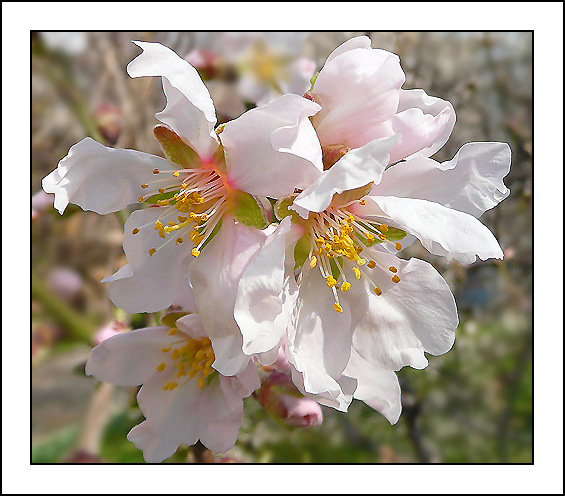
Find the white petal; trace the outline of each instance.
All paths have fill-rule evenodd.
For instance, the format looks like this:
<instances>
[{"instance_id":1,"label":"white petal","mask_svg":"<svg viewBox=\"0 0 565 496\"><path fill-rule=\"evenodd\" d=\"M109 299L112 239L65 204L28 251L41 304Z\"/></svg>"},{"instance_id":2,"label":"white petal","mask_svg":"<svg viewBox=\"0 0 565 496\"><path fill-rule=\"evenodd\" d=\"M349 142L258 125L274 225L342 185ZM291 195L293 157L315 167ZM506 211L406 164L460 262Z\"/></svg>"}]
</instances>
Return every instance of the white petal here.
<instances>
[{"instance_id":1,"label":"white petal","mask_svg":"<svg viewBox=\"0 0 565 496\"><path fill-rule=\"evenodd\" d=\"M159 76L163 77L163 86L167 99L167 106L161 113L155 114L158 119L167 124L205 159L210 158L217 146L216 136L214 130L216 119L215 109L209 93L197 72L187 61L181 58L173 51L158 43L135 42L144 52L128 64L127 70L130 77Z\"/></svg>"},{"instance_id":2,"label":"white petal","mask_svg":"<svg viewBox=\"0 0 565 496\"><path fill-rule=\"evenodd\" d=\"M418 157L395 165L386 170L380 183L373 188L372 194L379 196L393 196L426 200L432 201L465 213L478 217L485 211L494 207L511 193L503 182L503 178L509 173L511 160L511 149L506 143L484 142L486 143L470 143L463 146L452 160L440 164L434 160Z\"/></svg>"},{"instance_id":3,"label":"white petal","mask_svg":"<svg viewBox=\"0 0 565 496\"><path fill-rule=\"evenodd\" d=\"M364 49L370 49L371 45L371 39L367 36L359 36L350 39L346 41L333 50L326 60L326 64L341 54L351 50L359 48Z\"/></svg>"},{"instance_id":4,"label":"white petal","mask_svg":"<svg viewBox=\"0 0 565 496\"><path fill-rule=\"evenodd\" d=\"M397 376L393 371L383 369L375 366L366 361L354 350L352 350L350 360L343 374L357 379L358 385L353 397L363 401L368 405L379 412L387 418L391 424L395 424L398 420L401 412L401 391Z\"/></svg>"},{"instance_id":5,"label":"white petal","mask_svg":"<svg viewBox=\"0 0 565 496\"><path fill-rule=\"evenodd\" d=\"M171 169L172 165L166 160L156 156L133 150L108 148L90 138L86 138L70 148L68 155L60 161L57 168L43 179L42 186L46 192L55 194L54 206L61 214L69 203L73 203L86 210L91 210L102 215L121 210L130 204L138 201L138 197L147 193L141 186L152 181L154 176L152 171L156 168L164 170Z\"/></svg>"},{"instance_id":6,"label":"white petal","mask_svg":"<svg viewBox=\"0 0 565 496\"><path fill-rule=\"evenodd\" d=\"M294 229L290 217L286 217L280 224L274 233L270 235L255 257L243 273L239 285L234 312L234 317L240 328L243 336L243 351L248 355L267 352L278 346L281 339L285 333L289 317L288 312L282 312L285 308L285 297L283 289L286 280L288 285L290 277L294 282L294 272L292 266L285 270L285 253L289 244L293 246L301 235L300 229Z\"/></svg>"},{"instance_id":7,"label":"white petal","mask_svg":"<svg viewBox=\"0 0 565 496\"><path fill-rule=\"evenodd\" d=\"M249 362L249 357L243 353L241 332L234 318L234 310L239 280L245 269L266 238L265 233L257 229L234 223L232 218L224 217L221 229L199 257L191 265L190 278L194 291L195 298L203 324L211 340L216 359L212 366L225 376L235 375L243 370Z\"/></svg>"},{"instance_id":8,"label":"white petal","mask_svg":"<svg viewBox=\"0 0 565 496\"><path fill-rule=\"evenodd\" d=\"M95 376L98 380L115 384L119 386L133 386L142 384L148 380L157 373L156 366L163 362L165 355L160 351L174 341L178 340L178 336L174 337L168 335L169 327L157 327L155 328L146 328L118 334L105 340L92 350L86 365L86 374Z\"/></svg>"},{"instance_id":9,"label":"white petal","mask_svg":"<svg viewBox=\"0 0 565 496\"><path fill-rule=\"evenodd\" d=\"M376 215L391 219L403 229L415 235L421 242L423 246L433 254L446 256L448 260L456 260L465 264L474 263L477 255L482 261L491 258L503 259L503 253L496 239L489 229L474 217L468 214L429 201L405 198L373 196L366 198L366 204L374 203Z\"/></svg>"},{"instance_id":10,"label":"white petal","mask_svg":"<svg viewBox=\"0 0 565 496\"><path fill-rule=\"evenodd\" d=\"M179 386L173 390L162 390L163 385L167 382L167 378L159 373L143 385L137 397L139 405L147 420L130 431L127 437L130 441L134 442L138 448L144 450L144 458L149 462L159 462L173 454L180 444L192 445L198 440L200 419L198 415L198 409L203 390L199 389L197 380L192 380Z\"/></svg>"},{"instance_id":11,"label":"white petal","mask_svg":"<svg viewBox=\"0 0 565 496\"><path fill-rule=\"evenodd\" d=\"M224 452L231 448L235 443L239 429L241 425L243 417L243 403L241 399L233 398L229 401L226 397L220 382L228 378L220 377L220 380L214 380L209 386L205 388L198 410L198 416L200 420L199 431L199 436L202 443L208 448L215 452Z\"/></svg>"},{"instance_id":12,"label":"white petal","mask_svg":"<svg viewBox=\"0 0 565 496\"><path fill-rule=\"evenodd\" d=\"M106 278L101 282L109 282L108 295L114 304L130 313L159 311L171 305L179 296L188 282L188 271L193 259L190 248L186 244L176 245L175 240L178 235L168 234L163 240L154 228L156 220L168 209L159 207L152 207L133 212L126 222L124 228L124 249L128 263L127 270L125 266L112 276ZM169 217L161 217L162 223L166 225ZM131 234L135 227L140 231L135 235ZM149 250L154 248L156 252L150 257ZM177 214L171 212L172 218Z\"/></svg>"},{"instance_id":13,"label":"white petal","mask_svg":"<svg viewBox=\"0 0 565 496\"><path fill-rule=\"evenodd\" d=\"M194 339L198 339L204 337L209 337L203 325L199 314L190 314L182 317L177 320L176 323L177 328L184 333Z\"/></svg>"},{"instance_id":14,"label":"white petal","mask_svg":"<svg viewBox=\"0 0 565 496\"><path fill-rule=\"evenodd\" d=\"M232 187L254 194L277 198L293 193L296 188L305 188L315 181L323 169L321 149L316 133L308 118L320 109L319 105L297 95L285 95L266 105L250 110L237 119L227 123L220 136L225 152L229 181Z\"/></svg>"},{"instance_id":15,"label":"white petal","mask_svg":"<svg viewBox=\"0 0 565 496\"><path fill-rule=\"evenodd\" d=\"M446 282L430 264L417 259L412 259L408 262L384 253L373 254L376 261L386 260L397 268L400 283L385 286L384 273L375 267L375 281L384 292L378 297L372 290L367 277L361 277L361 281L351 281L351 290L341 296L350 303L352 317L355 321L352 340L354 349L366 360L376 366L390 370L397 370L407 365L419 369L428 366L424 351L437 355L447 352L453 344L458 320L455 300ZM363 302L363 292L368 299L368 303Z\"/></svg>"},{"instance_id":16,"label":"white petal","mask_svg":"<svg viewBox=\"0 0 565 496\"><path fill-rule=\"evenodd\" d=\"M304 219L308 218L309 212L320 212L326 209L330 204L334 194L357 188L373 182L377 183L381 180L381 176L389 160L389 154L399 137L394 136L372 141L362 147L350 151L346 154L328 170L322 173L317 181L297 196L290 208L296 210Z\"/></svg>"},{"instance_id":17,"label":"white petal","mask_svg":"<svg viewBox=\"0 0 565 496\"><path fill-rule=\"evenodd\" d=\"M429 157L439 150L449 138L454 127L456 118L454 109L450 102L429 96L422 90L417 89L413 90L401 90L398 110L396 115L391 120L392 131L403 136L391 153L391 163L404 159L416 156Z\"/></svg>"},{"instance_id":18,"label":"white petal","mask_svg":"<svg viewBox=\"0 0 565 496\"><path fill-rule=\"evenodd\" d=\"M351 348L350 313L348 304L343 302L342 306L343 312L339 313L334 310L334 302L332 290L327 287L325 279L317 268L311 269L306 263L303 272L296 307L291 324L293 331L289 332L289 341L287 349L289 360L304 377L304 387L306 392L315 394L340 389L336 383L348 362Z\"/></svg>"},{"instance_id":19,"label":"white petal","mask_svg":"<svg viewBox=\"0 0 565 496\"><path fill-rule=\"evenodd\" d=\"M359 148L378 136L366 136L367 132L387 121L395 115L399 102L400 89L405 79L398 57L390 52L374 49L353 49L340 54L328 61L318 75L312 91L324 109L314 117L313 122L322 145L343 144L352 148ZM378 137L394 134L392 132Z\"/></svg>"}]
</instances>

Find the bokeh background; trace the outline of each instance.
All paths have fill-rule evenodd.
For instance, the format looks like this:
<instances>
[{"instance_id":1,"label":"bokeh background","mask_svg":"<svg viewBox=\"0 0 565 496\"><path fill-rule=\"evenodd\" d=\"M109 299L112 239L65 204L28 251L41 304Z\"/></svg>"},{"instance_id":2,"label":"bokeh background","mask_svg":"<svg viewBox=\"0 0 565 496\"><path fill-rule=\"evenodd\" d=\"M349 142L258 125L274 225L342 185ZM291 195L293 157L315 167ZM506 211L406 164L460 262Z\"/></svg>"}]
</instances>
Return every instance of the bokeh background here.
<instances>
[{"instance_id":1,"label":"bokeh background","mask_svg":"<svg viewBox=\"0 0 565 496\"><path fill-rule=\"evenodd\" d=\"M140 52L130 40L159 41L198 65L218 109L219 122L236 117L262 99L286 90L297 67L320 69L329 53L342 42L361 33L371 36L373 47L397 52L407 77L404 88L423 88L430 94L453 102L458 119L449 142L433 157L439 161L450 160L462 144L473 141L499 141L511 144L513 166L505 181L512 195L481 218L499 240L505 254L504 262L480 261L468 267L433 256L416 243L405 250L404 257L414 256L429 261L444 275L456 297L461 319L454 348L442 357L430 357L430 366L422 372L406 368L399 372L402 389L403 414L395 426L361 402L354 401L347 415L325 407L323 426L295 431L267 414L253 398L245 399L245 418L236 446L224 456L182 446L168 462L185 462L490 463L531 463L532 455L532 34L527 32L480 33L380 32L372 33L344 32L230 34L181 32L33 33L32 38L32 175L32 274L31 421L33 462L143 462L142 454L125 436L142 418L135 401L136 389L117 388L84 375L84 366L93 343L118 330L143 327L156 319L148 314L130 315L114 308L99 281L125 263L121 245L123 224L128 212L103 217L71 205L61 217L52 207L52 198L41 192L41 181L77 141L88 135L109 146L130 148L161 155L151 130L165 102L159 78L129 79L124 67Z\"/></svg>"}]
</instances>

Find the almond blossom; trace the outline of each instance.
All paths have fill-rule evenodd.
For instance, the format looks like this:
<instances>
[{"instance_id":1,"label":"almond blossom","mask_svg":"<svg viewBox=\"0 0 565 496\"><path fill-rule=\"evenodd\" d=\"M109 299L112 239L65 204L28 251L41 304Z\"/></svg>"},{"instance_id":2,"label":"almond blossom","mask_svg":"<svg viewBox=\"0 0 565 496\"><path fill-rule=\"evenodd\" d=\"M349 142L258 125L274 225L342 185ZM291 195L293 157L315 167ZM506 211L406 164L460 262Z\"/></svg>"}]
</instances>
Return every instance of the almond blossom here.
<instances>
[{"instance_id":1,"label":"almond blossom","mask_svg":"<svg viewBox=\"0 0 565 496\"><path fill-rule=\"evenodd\" d=\"M124 245L128 264L103 281L109 283L109 296L116 305L130 312L152 312L166 308L186 285L191 262L217 232L224 217L262 229L268 224L261 200L251 195L279 197L293 192L296 187L306 187L319 172L314 164L321 151L312 129L308 140L296 132L320 106L295 95L286 95L267 105L253 110L217 129L214 105L207 90L195 69L169 49L157 43L136 42L144 51L127 66L131 77L161 76L167 104L164 110L155 116L163 123L154 129L166 159L133 150L108 148L88 138L73 146L55 170L43 180L44 191L55 193L54 206L62 213L70 202L103 215L120 210L135 202L148 204L150 208L134 211L126 223ZM279 136L278 151L271 143L271 134Z\"/></svg>"},{"instance_id":2,"label":"almond blossom","mask_svg":"<svg viewBox=\"0 0 565 496\"><path fill-rule=\"evenodd\" d=\"M251 362L246 369L235 377L225 377L213 369L214 353L210 340L197 314L190 314L180 318L173 323L174 327L165 326L145 328L123 333L106 339L93 349L86 366L86 374L95 376L99 380L122 386L133 386L142 385L137 397L139 406L147 419L129 432L128 439L143 451L145 460L152 463L159 462L172 455L181 443L192 446L199 440L207 447L216 452L225 452L234 445L243 416L243 399L261 386L256 368Z\"/></svg>"}]
</instances>

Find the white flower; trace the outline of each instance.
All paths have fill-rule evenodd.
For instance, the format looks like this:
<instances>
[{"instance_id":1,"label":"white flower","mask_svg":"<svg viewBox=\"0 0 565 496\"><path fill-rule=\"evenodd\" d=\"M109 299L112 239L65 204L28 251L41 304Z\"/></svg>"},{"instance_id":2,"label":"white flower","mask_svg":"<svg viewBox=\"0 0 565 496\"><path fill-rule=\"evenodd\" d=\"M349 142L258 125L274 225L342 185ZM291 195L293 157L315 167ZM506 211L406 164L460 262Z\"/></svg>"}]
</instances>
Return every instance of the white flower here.
<instances>
[{"instance_id":1,"label":"white flower","mask_svg":"<svg viewBox=\"0 0 565 496\"><path fill-rule=\"evenodd\" d=\"M132 386L143 385L138 394L138 403L147 420L131 430L127 438L144 452L146 462L159 462L172 455L180 444L192 445L199 440L212 451L225 452L235 443L243 415L243 399L260 386L257 370L251 362L241 374L234 377L226 377L213 370L214 352L209 338L197 314L191 314L178 319L174 327L157 327L141 329L116 335L105 340L93 349L86 366L86 373L102 381L114 383L119 386Z\"/></svg>"},{"instance_id":2,"label":"white flower","mask_svg":"<svg viewBox=\"0 0 565 496\"><path fill-rule=\"evenodd\" d=\"M369 37L361 36L347 41L333 51L315 80L312 89L305 95L321 105L322 109L312 120L324 150L325 160L337 147L358 148L376 139L396 135L401 137L390 152L390 161L394 162L413 156L429 157L443 146L449 137L455 123L455 113L451 104L438 98L428 96L423 90L401 90L405 77L397 55L380 49L371 49ZM336 161L330 159L330 165Z\"/></svg>"},{"instance_id":3,"label":"white flower","mask_svg":"<svg viewBox=\"0 0 565 496\"><path fill-rule=\"evenodd\" d=\"M399 239L408 232L419 238L429 251L469 264L477 258L502 258L502 252L493 234L474 217L494 206L509 194L501 179L510 171L510 148L502 143L474 143L464 146L452 161L440 164L430 159L417 157L384 170L394 138L382 138L349 152L298 196L280 201L276 211L284 219L243 273L235 307L235 318L242 330L245 353L265 354L263 360L270 360L281 340L287 340L288 359L302 375L306 393L329 395L338 408L343 409L354 389L344 381L346 367L357 372L363 368L348 363L353 359L352 349L366 362L384 371L395 371L406 365L421 369L427 366L426 352L437 355L447 352L453 344L458 320L454 298L446 282L430 264L417 259L401 260L389 252L402 249ZM302 269L298 285L294 277L295 264ZM260 306L264 309L261 313L251 310ZM299 211L301 218L288 208Z\"/></svg>"},{"instance_id":4,"label":"white flower","mask_svg":"<svg viewBox=\"0 0 565 496\"><path fill-rule=\"evenodd\" d=\"M103 282L110 282L109 295L113 302L129 312L154 312L169 306L186 285L190 264L216 232L222 219L227 223L237 220L262 228L268 224L263 217L261 204L250 195L279 197L311 183L321 169L321 150L312 128L308 140L296 131L310 124L307 118L319 110L319 106L296 95L286 95L266 106L254 109L215 132L216 117L213 103L207 90L195 69L169 49L157 43L135 42L145 51L127 66L131 77L161 76L167 101L166 108L155 116L167 126L156 126L155 132L167 159L132 150L108 148L88 138L74 145L55 171L42 180L44 191L55 193L55 207L62 213L70 202L101 214L120 210L134 202L147 202L156 206L134 212L126 222L124 245L128 264ZM280 151L271 144L272 136L277 136Z\"/></svg>"}]
</instances>

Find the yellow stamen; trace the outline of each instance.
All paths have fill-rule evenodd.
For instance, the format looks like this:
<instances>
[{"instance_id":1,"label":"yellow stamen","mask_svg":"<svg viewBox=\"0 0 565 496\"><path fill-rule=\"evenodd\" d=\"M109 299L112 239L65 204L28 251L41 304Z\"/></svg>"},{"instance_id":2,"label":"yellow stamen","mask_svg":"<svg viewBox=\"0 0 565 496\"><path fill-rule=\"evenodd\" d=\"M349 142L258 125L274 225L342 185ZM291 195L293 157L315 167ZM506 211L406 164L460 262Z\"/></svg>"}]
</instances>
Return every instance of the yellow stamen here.
<instances>
[{"instance_id":1,"label":"yellow stamen","mask_svg":"<svg viewBox=\"0 0 565 496\"><path fill-rule=\"evenodd\" d=\"M180 173L177 171L176 170L173 174L174 177L179 177Z\"/></svg>"},{"instance_id":2,"label":"yellow stamen","mask_svg":"<svg viewBox=\"0 0 565 496\"><path fill-rule=\"evenodd\" d=\"M138 200L140 203L143 202L143 198L144 197L140 196L139 195Z\"/></svg>"},{"instance_id":3,"label":"yellow stamen","mask_svg":"<svg viewBox=\"0 0 565 496\"><path fill-rule=\"evenodd\" d=\"M341 290L345 292L349 291L351 284L346 281L344 281L341 286Z\"/></svg>"},{"instance_id":4,"label":"yellow stamen","mask_svg":"<svg viewBox=\"0 0 565 496\"><path fill-rule=\"evenodd\" d=\"M353 267L353 271L355 274L356 279L359 280L361 275L361 274L360 270L356 267Z\"/></svg>"},{"instance_id":5,"label":"yellow stamen","mask_svg":"<svg viewBox=\"0 0 565 496\"><path fill-rule=\"evenodd\" d=\"M160 363L156 368L156 369L158 372L162 372L165 368L165 363Z\"/></svg>"},{"instance_id":6,"label":"yellow stamen","mask_svg":"<svg viewBox=\"0 0 565 496\"><path fill-rule=\"evenodd\" d=\"M181 244L185 241L184 240L182 237L178 237L175 242L176 242L177 246L179 244Z\"/></svg>"},{"instance_id":7,"label":"yellow stamen","mask_svg":"<svg viewBox=\"0 0 565 496\"><path fill-rule=\"evenodd\" d=\"M390 268L389 266L389 271L394 272L392 273L397 273L397 268L393 266L391 266Z\"/></svg>"},{"instance_id":8,"label":"yellow stamen","mask_svg":"<svg viewBox=\"0 0 565 496\"><path fill-rule=\"evenodd\" d=\"M194 247L191 253L194 257L198 257L200 253L200 251L199 251L195 248Z\"/></svg>"},{"instance_id":9,"label":"yellow stamen","mask_svg":"<svg viewBox=\"0 0 565 496\"><path fill-rule=\"evenodd\" d=\"M392 279L393 282L396 283L400 282L400 279L398 275L395 275Z\"/></svg>"},{"instance_id":10,"label":"yellow stamen","mask_svg":"<svg viewBox=\"0 0 565 496\"><path fill-rule=\"evenodd\" d=\"M384 224L381 224L380 226L380 230L384 232L387 232L388 230L388 226Z\"/></svg>"},{"instance_id":11,"label":"yellow stamen","mask_svg":"<svg viewBox=\"0 0 565 496\"><path fill-rule=\"evenodd\" d=\"M400 242L396 242L395 244L395 248L400 251L402 248L402 244Z\"/></svg>"},{"instance_id":12,"label":"yellow stamen","mask_svg":"<svg viewBox=\"0 0 565 496\"><path fill-rule=\"evenodd\" d=\"M165 206L169 205L169 200L167 199L163 200L157 200L157 204L160 206Z\"/></svg>"},{"instance_id":13,"label":"yellow stamen","mask_svg":"<svg viewBox=\"0 0 565 496\"><path fill-rule=\"evenodd\" d=\"M342 307L337 303L335 303L334 306L334 310L339 313L342 313L343 311Z\"/></svg>"},{"instance_id":14,"label":"yellow stamen","mask_svg":"<svg viewBox=\"0 0 565 496\"><path fill-rule=\"evenodd\" d=\"M150 186L147 184L143 184L142 183L141 188L146 189Z\"/></svg>"},{"instance_id":15,"label":"yellow stamen","mask_svg":"<svg viewBox=\"0 0 565 496\"><path fill-rule=\"evenodd\" d=\"M168 333L169 335L173 335L177 333L178 329L176 328L171 328Z\"/></svg>"},{"instance_id":16,"label":"yellow stamen","mask_svg":"<svg viewBox=\"0 0 565 496\"><path fill-rule=\"evenodd\" d=\"M374 293L375 292L377 296L381 296L382 295L382 291L378 286L374 289Z\"/></svg>"},{"instance_id":17,"label":"yellow stamen","mask_svg":"<svg viewBox=\"0 0 565 496\"><path fill-rule=\"evenodd\" d=\"M335 286L337 282L335 278L331 275L329 275L326 279L327 286L330 287L330 288Z\"/></svg>"},{"instance_id":18,"label":"yellow stamen","mask_svg":"<svg viewBox=\"0 0 565 496\"><path fill-rule=\"evenodd\" d=\"M139 229L138 228L134 228L132 231L132 235L137 235L135 234L139 233Z\"/></svg>"},{"instance_id":19,"label":"yellow stamen","mask_svg":"<svg viewBox=\"0 0 565 496\"><path fill-rule=\"evenodd\" d=\"M169 347L161 349L162 352L167 353L171 350L171 349L170 345Z\"/></svg>"},{"instance_id":20,"label":"yellow stamen","mask_svg":"<svg viewBox=\"0 0 565 496\"><path fill-rule=\"evenodd\" d=\"M312 256L310 262L310 267L313 268L316 266L317 262L317 258L314 256Z\"/></svg>"},{"instance_id":21,"label":"yellow stamen","mask_svg":"<svg viewBox=\"0 0 565 496\"><path fill-rule=\"evenodd\" d=\"M156 249L155 248L151 248L148 253L149 253L150 257L151 256L156 252Z\"/></svg>"},{"instance_id":22,"label":"yellow stamen","mask_svg":"<svg viewBox=\"0 0 565 496\"><path fill-rule=\"evenodd\" d=\"M153 170L153 174L159 174L159 170L156 168Z\"/></svg>"},{"instance_id":23,"label":"yellow stamen","mask_svg":"<svg viewBox=\"0 0 565 496\"><path fill-rule=\"evenodd\" d=\"M367 264L368 268L372 269L376 267L376 264L374 260L370 260Z\"/></svg>"}]
</instances>

